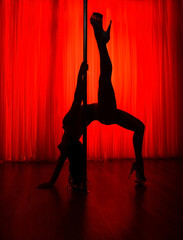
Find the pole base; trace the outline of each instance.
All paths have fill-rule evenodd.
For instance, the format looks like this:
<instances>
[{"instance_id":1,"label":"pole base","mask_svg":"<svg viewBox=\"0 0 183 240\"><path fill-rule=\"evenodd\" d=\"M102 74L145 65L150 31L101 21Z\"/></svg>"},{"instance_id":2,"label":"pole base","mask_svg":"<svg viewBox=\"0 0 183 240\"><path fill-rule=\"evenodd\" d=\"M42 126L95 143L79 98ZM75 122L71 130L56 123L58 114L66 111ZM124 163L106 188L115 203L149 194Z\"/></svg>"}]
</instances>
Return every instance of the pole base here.
<instances>
[{"instance_id":1,"label":"pole base","mask_svg":"<svg viewBox=\"0 0 183 240\"><path fill-rule=\"evenodd\" d=\"M75 184L69 184L67 188L68 191L73 192L88 193L89 193L89 192L88 188L86 184L83 184L79 186Z\"/></svg>"}]
</instances>

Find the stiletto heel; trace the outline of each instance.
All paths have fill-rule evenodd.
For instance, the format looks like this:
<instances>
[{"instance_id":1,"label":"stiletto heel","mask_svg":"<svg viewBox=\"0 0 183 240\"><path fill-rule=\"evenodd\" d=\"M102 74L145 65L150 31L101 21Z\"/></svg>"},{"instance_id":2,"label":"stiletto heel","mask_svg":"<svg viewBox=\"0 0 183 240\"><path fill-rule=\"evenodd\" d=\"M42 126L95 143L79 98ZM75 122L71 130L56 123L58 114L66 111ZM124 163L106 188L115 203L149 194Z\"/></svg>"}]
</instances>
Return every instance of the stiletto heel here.
<instances>
[{"instance_id":1,"label":"stiletto heel","mask_svg":"<svg viewBox=\"0 0 183 240\"><path fill-rule=\"evenodd\" d=\"M130 173L128 177L130 179L131 176L134 170L136 170L136 163L134 163L136 162L132 163L132 165Z\"/></svg>"},{"instance_id":2,"label":"stiletto heel","mask_svg":"<svg viewBox=\"0 0 183 240\"><path fill-rule=\"evenodd\" d=\"M137 162L133 162L135 163L132 163L132 167L128 178L130 178L130 177L135 169L136 173L136 177L135 182L139 184L144 184L146 181L146 179L144 175L140 173L139 168L137 166Z\"/></svg>"},{"instance_id":3,"label":"stiletto heel","mask_svg":"<svg viewBox=\"0 0 183 240\"><path fill-rule=\"evenodd\" d=\"M102 33L104 41L106 43L108 43L108 42L110 39L110 32L112 20L111 20L107 29L107 31L103 31L103 35Z\"/></svg>"}]
</instances>

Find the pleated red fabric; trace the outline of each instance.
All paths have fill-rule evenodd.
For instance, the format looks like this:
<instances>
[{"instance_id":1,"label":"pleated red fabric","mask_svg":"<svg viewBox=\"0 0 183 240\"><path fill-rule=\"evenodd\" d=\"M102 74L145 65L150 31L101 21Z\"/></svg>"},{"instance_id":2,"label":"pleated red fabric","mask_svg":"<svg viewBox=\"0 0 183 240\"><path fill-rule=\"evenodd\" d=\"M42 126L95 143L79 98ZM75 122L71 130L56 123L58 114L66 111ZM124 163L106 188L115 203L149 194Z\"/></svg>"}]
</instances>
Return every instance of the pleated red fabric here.
<instances>
[{"instance_id":1,"label":"pleated red fabric","mask_svg":"<svg viewBox=\"0 0 183 240\"><path fill-rule=\"evenodd\" d=\"M0 137L0 159L8 161L36 161L55 160L59 154L57 147L63 134L62 119L69 109L73 100L79 67L82 60L83 38L83 0L1 0L0 5L0 124L1 128ZM99 55L92 28L89 22L89 18L93 12L103 13L104 29L112 18L111 38L108 47L113 66L112 81L116 97L118 108L128 112L141 120L146 125L143 149L143 157L172 157L179 156L182 151L180 140L182 136L182 114L180 102L182 98L182 78L183 48L182 44L183 34L183 6L182 1L166 0L107 0L103 1L93 0L88 0L88 62L89 66L88 77L88 103L97 102L97 97L99 73ZM123 129L116 125L110 126L103 126L98 122L93 122L88 128L88 159L102 159L131 158L135 156L132 141L133 132Z\"/></svg>"}]
</instances>

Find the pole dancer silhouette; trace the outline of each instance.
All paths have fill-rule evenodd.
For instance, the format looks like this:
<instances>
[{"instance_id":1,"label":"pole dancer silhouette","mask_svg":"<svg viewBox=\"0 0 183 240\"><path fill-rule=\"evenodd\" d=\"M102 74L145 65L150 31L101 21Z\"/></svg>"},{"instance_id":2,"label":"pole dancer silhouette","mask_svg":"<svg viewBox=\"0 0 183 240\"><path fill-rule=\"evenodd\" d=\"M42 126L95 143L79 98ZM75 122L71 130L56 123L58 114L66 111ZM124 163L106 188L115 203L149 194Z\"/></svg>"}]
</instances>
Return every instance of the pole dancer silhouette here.
<instances>
[{"instance_id":1,"label":"pole dancer silhouette","mask_svg":"<svg viewBox=\"0 0 183 240\"><path fill-rule=\"evenodd\" d=\"M112 69L112 65L106 45L110 39L110 30L112 21L111 20L107 31L104 31L102 24L103 15L99 13L93 13L90 19L90 21L93 27L95 36L99 51L100 57L100 71L98 95L98 103L86 105L86 116L84 110L84 106L81 104L84 97L84 92L85 82L83 81L83 77L88 69L88 66L86 62L82 63L80 68L73 102L71 108L64 118L63 123L64 132L61 143L58 146L61 153L55 169L49 182L43 183L38 186L38 188L48 188L54 185L59 175L65 161L68 156L70 163L69 169L70 171L69 181L70 185L73 190L86 191L85 184L84 150L82 144L79 140L83 133L83 121L86 117L86 126L88 126L92 121L97 120L101 123L107 125L116 124L134 132L133 139L133 143L136 157L136 161L132 165L129 178L133 171L136 171L136 183L145 184L146 179L144 175L144 167L142 153L142 145L145 126L141 121L128 113L116 108L116 101L111 79Z\"/></svg>"}]
</instances>

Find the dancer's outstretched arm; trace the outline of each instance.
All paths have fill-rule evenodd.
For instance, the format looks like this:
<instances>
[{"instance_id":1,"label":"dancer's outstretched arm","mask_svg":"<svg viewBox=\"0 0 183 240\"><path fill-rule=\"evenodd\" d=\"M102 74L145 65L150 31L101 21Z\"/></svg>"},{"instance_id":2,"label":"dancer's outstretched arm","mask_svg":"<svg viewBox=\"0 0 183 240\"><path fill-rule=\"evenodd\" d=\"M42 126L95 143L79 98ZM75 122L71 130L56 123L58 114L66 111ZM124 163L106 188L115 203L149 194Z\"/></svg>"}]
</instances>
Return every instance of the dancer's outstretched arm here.
<instances>
[{"instance_id":1,"label":"dancer's outstretched arm","mask_svg":"<svg viewBox=\"0 0 183 240\"><path fill-rule=\"evenodd\" d=\"M51 177L49 181L47 182L45 182L37 186L39 187L36 188L40 189L44 189L53 187L53 186L55 183L59 175L65 161L67 157L67 155L61 154L58 160L57 164Z\"/></svg>"}]
</instances>

